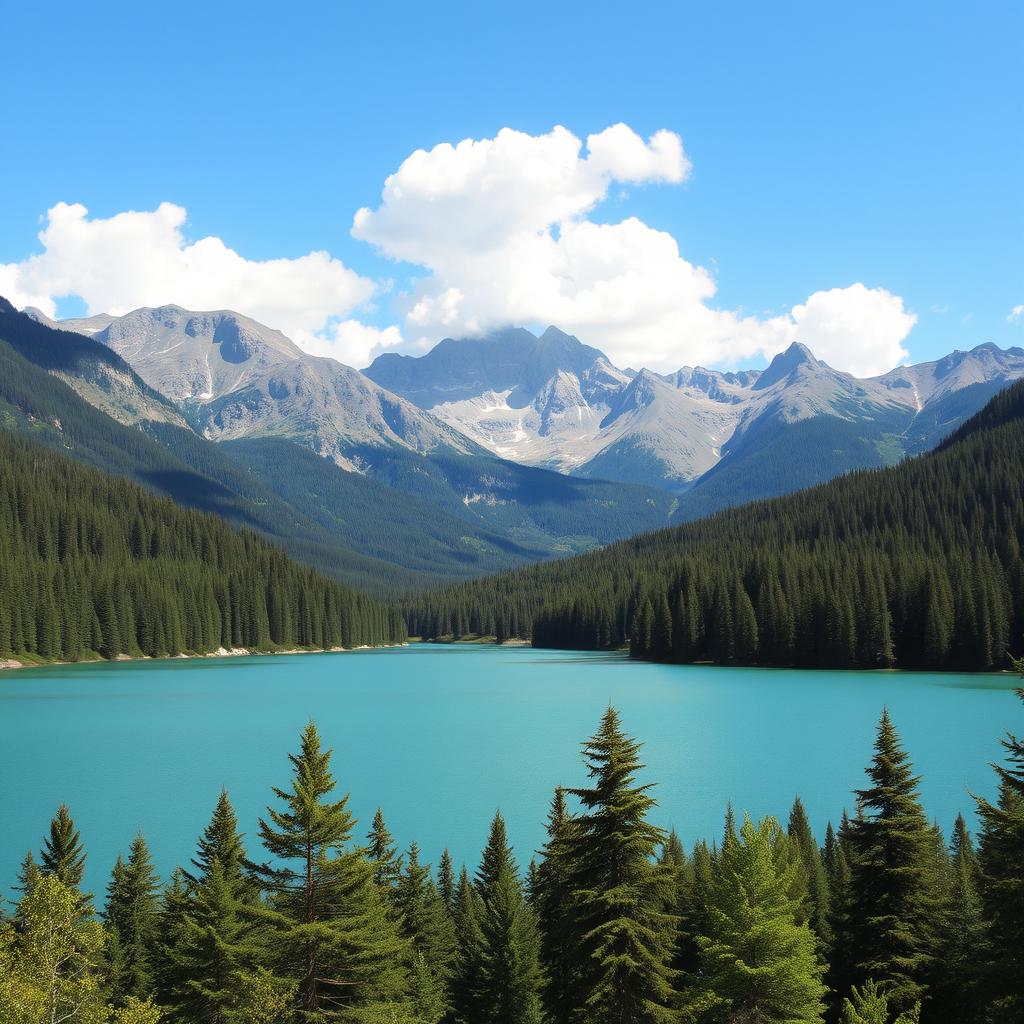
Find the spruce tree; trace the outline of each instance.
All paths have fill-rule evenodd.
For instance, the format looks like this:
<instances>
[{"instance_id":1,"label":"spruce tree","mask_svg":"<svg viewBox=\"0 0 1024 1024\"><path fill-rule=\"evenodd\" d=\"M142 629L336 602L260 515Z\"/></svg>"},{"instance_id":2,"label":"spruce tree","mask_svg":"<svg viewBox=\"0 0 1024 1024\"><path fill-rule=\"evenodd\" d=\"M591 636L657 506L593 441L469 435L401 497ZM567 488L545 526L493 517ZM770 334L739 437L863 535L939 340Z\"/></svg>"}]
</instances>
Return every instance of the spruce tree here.
<instances>
[{"instance_id":1,"label":"spruce tree","mask_svg":"<svg viewBox=\"0 0 1024 1024\"><path fill-rule=\"evenodd\" d=\"M981 872L964 816L959 814L955 824L950 847L949 911L944 920L940 940L940 968L937 972L930 1006L942 1007L943 1019L950 1024L971 1024L980 1017L980 995L978 983L985 941L985 927L980 896Z\"/></svg>"},{"instance_id":2,"label":"spruce tree","mask_svg":"<svg viewBox=\"0 0 1024 1024\"><path fill-rule=\"evenodd\" d=\"M832 938L830 918L829 890L825 867L823 863L821 853L814 839L802 801L798 795L793 802L786 833L798 850L810 905L809 912L809 921L819 940L819 952L826 953Z\"/></svg>"},{"instance_id":3,"label":"spruce tree","mask_svg":"<svg viewBox=\"0 0 1024 1024\"><path fill-rule=\"evenodd\" d=\"M998 797L994 803L981 798L977 799L980 824L978 857L981 870L981 894L988 927L988 940L985 950L985 981L993 1011L998 1020L1014 1024L1024 1021L1024 853L1024 740L1011 733L1002 741L1007 754L1007 764L993 766L998 776ZM1017 693L1024 701L1024 689Z\"/></svg>"},{"instance_id":4,"label":"spruce tree","mask_svg":"<svg viewBox=\"0 0 1024 1024\"><path fill-rule=\"evenodd\" d=\"M936 920L940 907L936 892L931 832L917 796L918 782L886 710L878 727L874 757L867 769L871 787L857 791L859 814L849 823L850 887L842 940L848 946L854 983L873 979L884 985L894 1009L906 1010L922 998L933 965L936 943Z\"/></svg>"},{"instance_id":5,"label":"spruce tree","mask_svg":"<svg viewBox=\"0 0 1024 1024\"><path fill-rule=\"evenodd\" d=\"M844 999L840 1020L840 1024L890 1024L889 999L883 988L873 981L869 979L862 987L853 989L849 998ZM920 1004L914 1004L911 1008L897 1017L891 1024L918 1024L920 1017Z\"/></svg>"},{"instance_id":6,"label":"spruce tree","mask_svg":"<svg viewBox=\"0 0 1024 1024\"><path fill-rule=\"evenodd\" d=\"M269 897L269 906L258 913L270 933L269 942L276 955L278 975L295 983L297 990L297 1016L300 1021L319 1021L326 1013L353 1020L372 1007L402 1001L406 997L408 951L374 881L374 868L361 849L350 846L356 822L348 808L348 795L337 801L329 799L336 786L330 767L331 752L323 750L318 731L312 722L303 730L300 754L288 755L294 771L290 789L273 789L283 808L268 807L268 817L259 821L261 840L274 862L251 866Z\"/></svg>"},{"instance_id":7,"label":"spruce tree","mask_svg":"<svg viewBox=\"0 0 1024 1024\"><path fill-rule=\"evenodd\" d=\"M374 877L377 884L390 898L402 872L402 859L387 827L382 809L377 807L369 834L366 851L369 858L374 864Z\"/></svg>"},{"instance_id":8,"label":"spruce tree","mask_svg":"<svg viewBox=\"0 0 1024 1024\"><path fill-rule=\"evenodd\" d=\"M208 1022L212 1024L231 1024L240 1018L236 1011L243 998L246 972L254 969L263 950L253 937L253 924L243 918L237 896L237 887L215 856L209 863L185 914L180 938L172 953L176 974L185 981L177 993L177 1000L173 1006L173 1019L184 1022Z\"/></svg>"},{"instance_id":9,"label":"spruce tree","mask_svg":"<svg viewBox=\"0 0 1024 1024\"><path fill-rule=\"evenodd\" d=\"M237 817L231 804L226 787L221 792L209 823L198 840L196 856L192 860L194 873L184 872L185 878L194 883L200 883L208 877L214 860L219 862L221 873L231 882L242 882L245 857L243 839L238 830Z\"/></svg>"},{"instance_id":10,"label":"spruce tree","mask_svg":"<svg viewBox=\"0 0 1024 1024\"><path fill-rule=\"evenodd\" d=\"M716 868L710 904L710 934L699 941L706 986L717 1000L723 1001L729 1020L818 1024L821 1018L825 988L822 979L824 968L815 951L816 937L808 925L795 923L801 907L791 897L793 864L782 865L774 850L782 831L772 817L756 826L745 816L737 841L725 843Z\"/></svg>"},{"instance_id":11,"label":"spruce tree","mask_svg":"<svg viewBox=\"0 0 1024 1024\"><path fill-rule=\"evenodd\" d=\"M481 987L480 979L483 939L480 922L483 912L482 901L464 866L461 871L455 897L454 920L458 954L451 989L451 994L455 1020L461 1024L475 1024Z\"/></svg>"},{"instance_id":12,"label":"spruce tree","mask_svg":"<svg viewBox=\"0 0 1024 1024\"><path fill-rule=\"evenodd\" d=\"M540 939L536 918L526 901L523 885L506 834L504 819L498 812L493 820L490 834L476 878L476 887L481 901L479 957L476 1024L539 1024L541 1017L540 993L542 978L539 961Z\"/></svg>"},{"instance_id":13,"label":"spruce tree","mask_svg":"<svg viewBox=\"0 0 1024 1024\"><path fill-rule=\"evenodd\" d=\"M127 863L119 855L113 871L104 912L104 923L108 931L107 951L110 995L115 1003L122 1004L129 996L144 999L152 992L154 984L154 964L158 935L159 905L158 898L159 884L144 837L139 832L131 844Z\"/></svg>"},{"instance_id":14,"label":"spruce tree","mask_svg":"<svg viewBox=\"0 0 1024 1024\"><path fill-rule=\"evenodd\" d=\"M81 886L84 870L86 855L80 839L80 835L69 812L67 805L62 803L51 822L49 834L45 841L41 856L41 869L44 874L52 874L67 886L77 889Z\"/></svg>"},{"instance_id":15,"label":"spruce tree","mask_svg":"<svg viewBox=\"0 0 1024 1024\"><path fill-rule=\"evenodd\" d=\"M609 706L597 733L584 746L584 758L592 787L569 790L582 804L567 853L571 898L571 947L574 951L573 1007L578 1020L602 1024L625 1020L645 1024L672 1020L673 981L676 973L670 968L677 920L664 909L673 892L672 871L652 863L665 835L646 818L655 802L649 792L651 786L636 784L636 774L644 768L638 757L640 745L623 733L617 712Z\"/></svg>"},{"instance_id":16,"label":"spruce tree","mask_svg":"<svg viewBox=\"0 0 1024 1024\"><path fill-rule=\"evenodd\" d=\"M571 897L569 856L573 839L575 824L568 810L564 788L558 787L553 797L547 821L547 839L538 868L535 901L541 932L541 960L545 975L543 998L545 1010L550 1024L569 1024L573 1015L574 979L572 936L568 913Z\"/></svg>"},{"instance_id":17,"label":"spruce tree","mask_svg":"<svg viewBox=\"0 0 1024 1024\"><path fill-rule=\"evenodd\" d=\"M420 863L418 846L413 842L405 859L405 867L395 887L393 900L400 917L402 930L411 943L414 955L412 1003L416 1016L426 1024L435 1024L449 1010L449 985L455 969L456 947L455 930L446 908L430 876L430 866Z\"/></svg>"},{"instance_id":18,"label":"spruce tree","mask_svg":"<svg viewBox=\"0 0 1024 1024\"><path fill-rule=\"evenodd\" d=\"M452 918L455 907L456 885L453 863L449 850L444 848L439 862L437 887L448 916Z\"/></svg>"}]
</instances>

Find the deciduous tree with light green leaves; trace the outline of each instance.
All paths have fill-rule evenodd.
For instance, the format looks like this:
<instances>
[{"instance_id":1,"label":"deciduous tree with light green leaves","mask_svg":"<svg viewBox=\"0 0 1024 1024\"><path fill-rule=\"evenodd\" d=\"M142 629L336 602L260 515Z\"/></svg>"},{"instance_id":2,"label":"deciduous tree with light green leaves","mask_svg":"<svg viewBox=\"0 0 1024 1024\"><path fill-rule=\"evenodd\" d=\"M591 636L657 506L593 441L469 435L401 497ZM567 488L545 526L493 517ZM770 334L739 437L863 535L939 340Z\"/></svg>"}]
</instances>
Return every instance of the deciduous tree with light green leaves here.
<instances>
[{"instance_id":1,"label":"deciduous tree with light green leaves","mask_svg":"<svg viewBox=\"0 0 1024 1024\"><path fill-rule=\"evenodd\" d=\"M0 1020L7 1024L101 1024L107 1020L108 1008L103 999L96 965L103 945L103 928L97 921L82 920L79 891L51 874L38 877L30 885L18 904L15 922L0 923Z\"/></svg>"}]
</instances>

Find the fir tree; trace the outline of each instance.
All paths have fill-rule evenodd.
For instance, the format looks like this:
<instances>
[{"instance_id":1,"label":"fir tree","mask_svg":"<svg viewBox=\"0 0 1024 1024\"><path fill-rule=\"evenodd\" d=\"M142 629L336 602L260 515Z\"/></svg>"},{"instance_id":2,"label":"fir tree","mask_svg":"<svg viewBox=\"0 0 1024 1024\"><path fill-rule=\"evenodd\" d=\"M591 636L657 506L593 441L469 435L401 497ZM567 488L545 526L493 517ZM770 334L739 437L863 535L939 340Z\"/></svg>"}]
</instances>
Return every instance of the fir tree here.
<instances>
[{"instance_id":1,"label":"fir tree","mask_svg":"<svg viewBox=\"0 0 1024 1024\"><path fill-rule=\"evenodd\" d=\"M194 873L184 872L185 877L190 881L198 884L207 879L214 861L218 861L223 876L232 883L241 882L243 877L243 865L245 858L243 838L238 831L237 818L225 787L221 792L208 825L198 840L196 856L192 860Z\"/></svg>"},{"instance_id":2,"label":"fir tree","mask_svg":"<svg viewBox=\"0 0 1024 1024\"><path fill-rule=\"evenodd\" d=\"M403 932L410 941L414 952L413 991L413 1007L417 1017L426 1024L435 1024L449 1009L448 988L455 968L456 948L455 930L442 899L430 876L430 867L420 863L418 846L413 842L405 859L405 867L394 889L394 903L399 913Z\"/></svg>"},{"instance_id":3,"label":"fir tree","mask_svg":"<svg viewBox=\"0 0 1024 1024\"><path fill-rule=\"evenodd\" d=\"M791 895L793 863L782 869L774 851L781 832L776 821L770 817L757 826L746 816L737 841L724 845L713 881L710 911L710 935L699 941L707 986L718 1000L724 1001L731 1020L795 1023L820 1021L825 991L822 979L824 969L815 952L816 939L808 925L795 923L800 908Z\"/></svg>"},{"instance_id":4,"label":"fir tree","mask_svg":"<svg viewBox=\"0 0 1024 1024\"><path fill-rule=\"evenodd\" d=\"M348 795L337 801L328 799L336 787L330 768L331 752L322 749L318 731L311 722L302 733L300 754L288 755L294 771L291 789L273 789L283 808L268 807L268 817L259 821L261 839L274 864L251 865L269 897L269 907L259 913L271 933L269 941L276 952L279 975L296 983L299 1020L318 1021L325 1013L355 1020L365 1008L402 1000L406 993L407 947L399 935L373 878L373 866L360 849L349 846L356 822L347 807Z\"/></svg>"},{"instance_id":5,"label":"fir tree","mask_svg":"<svg viewBox=\"0 0 1024 1024\"><path fill-rule=\"evenodd\" d=\"M402 873L402 858L398 853L397 848L387 827L382 810L378 808L375 813L371 829L368 835L367 855L374 864L374 877L377 884L390 897Z\"/></svg>"},{"instance_id":6,"label":"fir tree","mask_svg":"<svg viewBox=\"0 0 1024 1024\"><path fill-rule=\"evenodd\" d=\"M809 902L809 921L819 940L819 951L823 953L828 949L832 939L830 919L829 886L821 853L814 839L802 800L797 796L791 810L786 833L798 850Z\"/></svg>"},{"instance_id":7,"label":"fir tree","mask_svg":"<svg viewBox=\"0 0 1024 1024\"><path fill-rule=\"evenodd\" d=\"M920 1000L933 965L938 900L934 888L935 883L931 833L917 796L917 780L886 710L878 727L874 758L867 771L872 786L857 792L860 813L849 823L850 896L843 924L856 983L871 978L885 985L887 994L897 1010L905 1010Z\"/></svg>"},{"instance_id":8,"label":"fir tree","mask_svg":"<svg viewBox=\"0 0 1024 1024\"><path fill-rule=\"evenodd\" d=\"M551 1024L569 1024L573 1014L574 978L572 932L569 920L571 863L569 857L574 837L575 825L567 807L564 788L558 787L553 797L547 821L547 839L538 868L535 892L535 904L541 930L541 960L545 974L544 999L545 1010Z\"/></svg>"},{"instance_id":9,"label":"fir tree","mask_svg":"<svg viewBox=\"0 0 1024 1024\"><path fill-rule=\"evenodd\" d=\"M243 1000L246 972L255 968L261 953L260 945L254 940L252 924L242 917L236 895L236 886L215 856L207 864L203 879L197 887L184 918L181 936L172 953L176 972L184 981L173 1009L175 1019L184 1022L208 1022L212 1024L230 1024L241 1019L236 1009Z\"/></svg>"},{"instance_id":10,"label":"fir tree","mask_svg":"<svg viewBox=\"0 0 1024 1024\"><path fill-rule=\"evenodd\" d=\"M80 835L70 815L67 805L62 803L51 822L49 834L45 841L41 857L41 869L44 874L52 874L67 886L77 889L81 886L84 870L86 855L80 839Z\"/></svg>"},{"instance_id":11,"label":"fir tree","mask_svg":"<svg viewBox=\"0 0 1024 1024\"><path fill-rule=\"evenodd\" d=\"M107 950L110 995L114 1002L122 1004L130 995L144 1000L152 991L154 982L154 955L156 947L159 906L157 895L159 884L144 837L139 832L131 845L127 862L118 857L108 890L104 919L109 935Z\"/></svg>"},{"instance_id":12,"label":"fir tree","mask_svg":"<svg viewBox=\"0 0 1024 1024\"><path fill-rule=\"evenodd\" d=\"M670 968L676 919L664 910L673 890L671 871L652 863L665 835L646 820L653 803L649 785L636 785L635 776L643 767L638 756L640 745L623 733L616 711L609 707L595 736L583 748L592 787L569 790L580 800L584 811L577 817L568 855L571 894L571 946L575 951L574 1010L580 1020L601 1024L627 1020L640 1024L671 1021L674 971Z\"/></svg>"},{"instance_id":13,"label":"fir tree","mask_svg":"<svg viewBox=\"0 0 1024 1024\"><path fill-rule=\"evenodd\" d=\"M853 989L849 998L844 998L840 1024L890 1024L889 999L883 990L870 978L862 987ZM920 1004L914 1004L909 1010L901 1014L894 1020L892 1024L918 1024L920 1017Z\"/></svg>"},{"instance_id":14,"label":"fir tree","mask_svg":"<svg viewBox=\"0 0 1024 1024\"><path fill-rule=\"evenodd\" d=\"M438 869L438 890L449 919L453 916L456 903L456 882L452 858L447 848L442 851Z\"/></svg>"},{"instance_id":15,"label":"fir tree","mask_svg":"<svg viewBox=\"0 0 1024 1024\"><path fill-rule=\"evenodd\" d=\"M539 964L540 939L535 916L526 901L522 883L506 834L504 821L500 813L495 816L475 882L482 906L479 918L480 935L475 1024L541 1024L540 995L542 976Z\"/></svg>"},{"instance_id":16,"label":"fir tree","mask_svg":"<svg viewBox=\"0 0 1024 1024\"><path fill-rule=\"evenodd\" d=\"M998 1021L1016 1024L1024 1020L1024 852L1024 740L1010 733L1003 742L1008 757L1006 765L994 765L999 785L996 803L978 798L978 809L981 825L979 839L979 859L981 871L981 892L988 933L985 979ZM1017 693L1024 701L1024 689Z\"/></svg>"},{"instance_id":17,"label":"fir tree","mask_svg":"<svg viewBox=\"0 0 1024 1024\"><path fill-rule=\"evenodd\" d=\"M461 1024L474 1024L477 1015L479 994L481 990L480 974L483 940L480 921L483 914L482 901L469 877L467 870L463 868L460 875L455 898L454 920L458 953L451 989L452 1002L455 1019Z\"/></svg>"}]
</instances>

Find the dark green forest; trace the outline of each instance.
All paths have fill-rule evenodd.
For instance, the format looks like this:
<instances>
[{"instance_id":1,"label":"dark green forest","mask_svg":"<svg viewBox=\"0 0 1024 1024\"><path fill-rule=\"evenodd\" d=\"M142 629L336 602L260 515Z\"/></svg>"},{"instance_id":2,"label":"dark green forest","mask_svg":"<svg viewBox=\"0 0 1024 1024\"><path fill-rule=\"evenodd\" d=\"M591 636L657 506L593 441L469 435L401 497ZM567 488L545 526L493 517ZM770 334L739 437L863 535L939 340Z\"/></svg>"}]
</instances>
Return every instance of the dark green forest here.
<instances>
[{"instance_id":1,"label":"dark green forest","mask_svg":"<svg viewBox=\"0 0 1024 1024\"><path fill-rule=\"evenodd\" d=\"M0 432L0 655L45 660L209 653L223 647L264 651L297 647L319 649L388 643L404 640L403 623L396 612L295 562L250 531L237 532L215 516L181 508L127 480L114 478L80 465L31 442Z\"/></svg>"},{"instance_id":2,"label":"dark green forest","mask_svg":"<svg viewBox=\"0 0 1024 1024\"><path fill-rule=\"evenodd\" d=\"M275 788L254 842L241 835L227 792L222 792L191 859L161 883L141 832L115 862L98 915L96 897L81 890L87 848L66 805L58 809L40 850L27 853L17 877L18 902L0 923L0 1018L7 1024L66 1021L126 1024L290 1024L337 1021L385 1024L953 1024L1021 1024L1024 1010L1024 741L1007 736L995 802L977 798L977 843L960 815L947 838L921 807L913 766L887 713L881 717L863 788L853 793L855 812L829 824L820 846L798 797L784 821L726 814L721 836L686 849L675 834L652 824L655 786L641 782L641 750L610 707L583 749L580 785L553 793L543 850L515 853L497 813L478 867L459 870L446 850L434 870L415 843L399 852L380 809L367 832L354 820L315 725L310 722L291 761L292 777Z\"/></svg>"},{"instance_id":3,"label":"dark green forest","mask_svg":"<svg viewBox=\"0 0 1024 1024\"><path fill-rule=\"evenodd\" d=\"M844 668L949 668L989 670L1007 667L1009 655L1020 656L1024 638L1024 383L1007 388L934 452L887 469L856 472L807 491L730 510L707 519L613 544L600 551L412 597L402 605L410 635L431 639L479 635L531 639L535 646L580 649L629 647L635 657L664 661Z\"/></svg>"}]
</instances>

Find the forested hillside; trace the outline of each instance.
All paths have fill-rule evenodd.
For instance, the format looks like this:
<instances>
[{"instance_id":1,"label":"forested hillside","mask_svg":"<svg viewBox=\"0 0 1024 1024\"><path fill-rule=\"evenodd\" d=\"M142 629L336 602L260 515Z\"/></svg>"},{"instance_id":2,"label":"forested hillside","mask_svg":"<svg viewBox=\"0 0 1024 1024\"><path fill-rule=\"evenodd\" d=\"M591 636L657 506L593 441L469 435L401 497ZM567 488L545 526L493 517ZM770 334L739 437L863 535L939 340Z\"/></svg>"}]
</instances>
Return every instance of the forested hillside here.
<instances>
[{"instance_id":1,"label":"forested hillside","mask_svg":"<svg viewBox=\"0 0 1024 1024\"><path fill-rule=\"evenodd\" d=\"M251 532L237 533L217 517L182 508L133 484L82 466L26 440L0 432L0 656L71 660L98 655L109 659L121 654L154 656L210 652L222 647L261 650L296 647L325 648L394 642L404 639L404 629L397 613L298 564Z\"/></svg>"},{"instance_id":2,"label":"forested hillside","mask_svg":"<svg viewBox=\"0 0 1024 1024\"><path fill-rule=\"evenodd\" d=\"M1024 638L1024 384L1017 383L998 396L937 451L889 469L855 473L798 494L729 511L701 521L617 543L602 551L412 598L403 606L410 634L430 638L476 634L532 638L534 645L586 649L629 645L634 656L659 660L807 666L995 669L1007 665L1007 654L1020 655Z\"/></svg>"},{"instance_id":3,"label":"forested hillside","mask_svg":"<svg viewBox=\"0 0 1024 1024\"><path fill-rule=\"evenodd\" d=\"M545 846L523 871L531 851L513 851L501 813L495 815L479 867L459 870L446 850L434 871L415 842L400 851L379 809L369 827L355 820L314 723L305 727L288 782L281 779L255 839L243 837L227 792L223 790L192 857L161 883L141 831L113 866L99 918L82 884L88 846L66 805L58 808L38 854L30 849L18 875L19 902L10 921L0 916L0 1018L7 1024L61 1020L121 1024L599 1024L1013 1024L1024 1021L1024 978L1019 955L1024 924L1020 862L1024 852L1024 744L1008 736L996 801L977 800L980 829L976 845L961 814L947 839L921 804L913 765L888 714L883 712L863 788L852 793L858 812L828 826L820 846L798 796L785 819L726 816L720 840L701 839L689 850L653 822L657 789L641 781L640 748L610 707L582 752L577 788L554 791Z\"/></svg>"}]
</instances>

